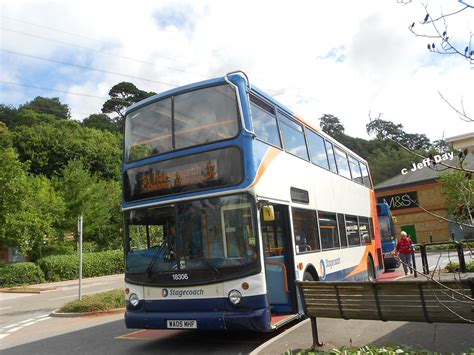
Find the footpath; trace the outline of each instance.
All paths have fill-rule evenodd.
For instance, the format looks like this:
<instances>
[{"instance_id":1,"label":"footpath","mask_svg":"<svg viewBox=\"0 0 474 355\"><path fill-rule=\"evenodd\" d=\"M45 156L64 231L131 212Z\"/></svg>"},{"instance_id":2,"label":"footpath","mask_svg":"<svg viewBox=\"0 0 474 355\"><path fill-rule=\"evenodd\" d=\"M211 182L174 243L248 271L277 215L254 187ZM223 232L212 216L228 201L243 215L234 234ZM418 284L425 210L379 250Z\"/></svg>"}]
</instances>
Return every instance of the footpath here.
<instances>
[{"instance_id":1,"label":"footpath","mask_svg":"<svg viewBox=\"0 0 474 355\"><path fill-rule=\"evenodd\" d=\"M423 349L434 352L449 353L464 353L474 346L474 324L457 324L439 323L435 324L416 322L389 322L362 320L350 320L326 318L317 318L319 338L324 344L318 351L326 352L346 346L361 347L370 344L378 346L397 345L404 345L419 349ZM253 351L251 355L262 354L282 354L289 350L296 352L300 350L310 349L312 345L312 336L310 320L307 319L275 337ZM408 280L413 279L413 275L406 276L401 272L399 276L392 273L391 280ZM448 279L453 280L455 274L442 274L441 280ZM462 274L462 278L474 277L474 273ZM424 280L424 275L418 275L418 280ZM382 276L379 281L387 280L387 276Z\"/></svg>"}]
</instances>

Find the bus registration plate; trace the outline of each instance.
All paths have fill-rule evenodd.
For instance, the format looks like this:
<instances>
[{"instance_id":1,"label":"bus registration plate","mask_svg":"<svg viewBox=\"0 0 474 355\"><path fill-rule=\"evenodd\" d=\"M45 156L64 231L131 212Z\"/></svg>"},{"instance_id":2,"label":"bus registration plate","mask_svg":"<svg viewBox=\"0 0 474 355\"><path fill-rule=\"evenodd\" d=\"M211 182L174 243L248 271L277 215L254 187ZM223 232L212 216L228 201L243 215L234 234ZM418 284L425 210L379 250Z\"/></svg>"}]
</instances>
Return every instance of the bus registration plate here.
<instances>
[{"instance_id":1,"label":"bus registration plate","mask_svg":"<svg viewBox=\"0 0 474 355\"><path fill-rule=\"evenodd\" d=\"M196 320L167 320L167 328L180 329L197 329L197 324Z\"/></svg>"}]
</instances>

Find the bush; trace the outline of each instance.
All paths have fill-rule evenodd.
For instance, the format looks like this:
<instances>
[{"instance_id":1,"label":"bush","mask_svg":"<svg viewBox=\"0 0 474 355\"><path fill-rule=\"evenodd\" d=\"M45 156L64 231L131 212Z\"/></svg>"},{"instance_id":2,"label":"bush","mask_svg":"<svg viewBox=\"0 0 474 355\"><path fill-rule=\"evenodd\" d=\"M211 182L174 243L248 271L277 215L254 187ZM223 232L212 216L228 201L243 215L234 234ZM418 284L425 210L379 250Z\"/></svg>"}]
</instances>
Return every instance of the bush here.
<instances>
[{"instance_id":1,"label":"bush","mask_svg":"<svg viewBox=\"0 0 474 355\"><path fill-rule=\"evenodd\" d=\"M124 272L124 262L123 251L119 250L109 251L93 253L87 253L83 254L83 277L91 277L116 274ZM50 256L38 260L38 264L43 271L47 281L56 281L77 279L79 276L79 254L72 255Z\"/></svg>"},{"instance_id":2,"label":"bush","mask_svg":"<svg viewBox=\"0 0 474 355\"><path fill-rule=\"evenodd\" d=\"M449 273L460 272L460 266L458 262L449 262L446 267L446 271L451 272ZM466 262L466 272L474 272L474 261L470 261L472 262Z\"/></svg>"},{"instance_id":3,"label":"bush","mask_svg":"<svg viewBox=\"0 0 474 355\"><path fill-rule=\"evenodd\" d=\"M69 302L60 308L59 312L67 313L74 312L78 312L82 313L87 312L100 311L116 309L125 307L125 300L124 291L121 289L117 289L115 290L99 293L92 295L87 295L83 297L81 301L77 300Z\"/></svg>"},{"instance_id":4,"label":"bush","mask_svg":"<svg viewBox=\"0 0 474 355\"><path fill-rule=\"evenodd\" d=\"M0 287L4 287L20 285L27 284L32 284L44 282L45 276L42 270L35 263L29 262L21 262L17 263L13 263L4 265L0 269Z\"/></svg>"},{"instance_id":5,"label":"bush","mask_svg":"<svg viewBox=\"0 0 474 355\"><path fill-rule=\"evenodd\" d=\"M41 246L31 254L31 260L36 261L41 258L53 255L68 255L76 253L74 243L58 243L60 244L46 245Z\"/></svg>"}]
</instances>

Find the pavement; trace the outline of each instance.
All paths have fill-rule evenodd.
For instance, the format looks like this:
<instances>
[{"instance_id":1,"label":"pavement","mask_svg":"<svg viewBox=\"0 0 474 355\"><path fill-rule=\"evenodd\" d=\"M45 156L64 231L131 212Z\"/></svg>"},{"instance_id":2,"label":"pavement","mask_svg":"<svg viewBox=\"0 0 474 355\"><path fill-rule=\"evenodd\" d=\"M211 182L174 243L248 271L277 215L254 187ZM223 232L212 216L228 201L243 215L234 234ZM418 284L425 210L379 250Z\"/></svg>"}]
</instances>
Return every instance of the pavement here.
<instances>
[{"instance_id":1,"label":"pavement","mask_svg":"<svg viewBox=\"0 0 474 355\"><path fill-rule=\"evenodd\" d=\"M364 320L350 320L323 318L317 318L319 339L324 345L317 350L324 352L330 352L334 349L339 349L344 346L360 347L371 344L378 346L396 345L406 345L418 349L424 349L432 352L451 353L467 353L470 348L474 355L474 324L451 324L439 323L435 324L415 322L404 322L392 321L388 322ZM296 352L312 348L312 334L310 320L307 319L268 341L253 351L250 355L282 354L289 350ZM415 275L404 275L403 271L397 270L378 275L378 281L413 280ZM433 276L437 280L453 280L454 274L442 273ZM474 277L474 273L462 274L462 278ZM418 274L417 280L425 280L425 276ZM458 280L460 275L456 274Z\"/></svg>"}]
</instances>

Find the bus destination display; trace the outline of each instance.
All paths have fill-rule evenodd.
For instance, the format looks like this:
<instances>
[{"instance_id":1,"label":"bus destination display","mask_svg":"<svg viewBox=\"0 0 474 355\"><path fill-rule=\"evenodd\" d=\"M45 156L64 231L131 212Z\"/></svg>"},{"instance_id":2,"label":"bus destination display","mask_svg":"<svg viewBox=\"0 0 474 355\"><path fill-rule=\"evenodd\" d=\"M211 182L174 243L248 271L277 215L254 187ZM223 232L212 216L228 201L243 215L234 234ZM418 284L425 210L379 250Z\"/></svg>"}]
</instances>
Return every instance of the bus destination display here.
<instances>
[{"instance_id":1,"label":"bus destination display","mask_svg":"<svg viewBox=\"0 0 474 355\"><path fill-rule=\"evenodd\" d=\"M240 151L236 148L232 147L164 161L142 167L134 168L127 170L124 177L124 196L126 201L132 201L178 193L187 192L216 187L221 187L235 185L241 182L243 177L242 168L242 161Z\"/></svg>"}]
</instances>

